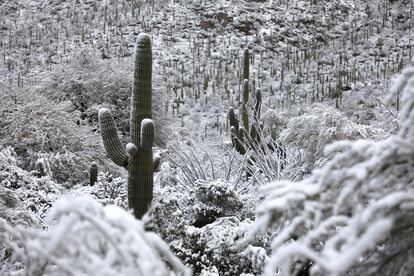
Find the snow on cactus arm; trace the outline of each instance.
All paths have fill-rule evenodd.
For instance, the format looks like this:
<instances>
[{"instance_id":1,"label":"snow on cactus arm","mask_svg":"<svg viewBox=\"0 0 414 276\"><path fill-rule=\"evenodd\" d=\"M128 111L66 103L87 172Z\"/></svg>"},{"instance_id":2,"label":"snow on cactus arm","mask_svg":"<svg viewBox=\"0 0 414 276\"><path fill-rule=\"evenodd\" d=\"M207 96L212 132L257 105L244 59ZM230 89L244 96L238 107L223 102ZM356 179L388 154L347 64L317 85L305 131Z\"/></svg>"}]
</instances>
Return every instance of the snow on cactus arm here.
<instances>
[{"instance_id":1,"label":"snow on cactus arm","mask_svg":"<svg viewBox=\"0 0 414 276\"><path fill-rule=\"evenodd\" d=\"M146 118L147 119L143 119L141 123L141 136L140 138L141 146L144 150L148 150L151 149L154 141L154 124L153 120Z\"/></svg>"},{"instance_id":2,"label":"snow on cactus arm","mask_svg":"<svg viewBox=\"0 0 414 276\"><path fill-rule=\"evenodd\" d=\"M157 236L153 233L145 231L143 223L121 208L111 205L104 207L94 200L87 198L65 198L54 205L48 218L49 227L46 232L18 226L16 227L0 224L2 228L15 237L13 256L24 265L26 272L31 275L44 271L54 275L61 275L67 273L71 275L190 275L190 270L183 265L172 253L166 244Z\"/></svg>"}]
</instances>

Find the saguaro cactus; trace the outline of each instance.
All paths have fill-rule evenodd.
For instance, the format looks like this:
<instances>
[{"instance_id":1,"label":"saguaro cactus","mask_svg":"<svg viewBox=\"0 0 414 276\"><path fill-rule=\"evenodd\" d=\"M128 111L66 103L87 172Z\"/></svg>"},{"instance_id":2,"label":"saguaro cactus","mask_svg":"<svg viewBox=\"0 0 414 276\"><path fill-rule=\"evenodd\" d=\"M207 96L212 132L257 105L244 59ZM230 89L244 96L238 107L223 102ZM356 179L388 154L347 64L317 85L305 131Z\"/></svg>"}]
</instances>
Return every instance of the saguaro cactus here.
<instances>
[{"instance_id":1,"label":"saguaro cactus","mask_svg":"<svg viewBox=\"0 0 414 276\"><path fill-rule=\"evenodd\" d=\"M249 53L248 48L245 48L243 52L243 75L242 73L243 78L242 81L246 80L244 79L249 79Z\"/></svg>"},{"instance_id":2,"label":"saguaro cactus","mask_svg":"<svg viewBox=\"0 0 414 276\"><path fill-rule=\"evenodd\" d=\"M243 72L242 74L243 78L242 83L243 81L243 86L242 107L242 121L244 129L248 130L249 128L249 118L247 108L249 97L249 52L247 48L245 48L243 52Z\"/></svg>"},{"instance_id":3,"label":"saguaro cactus","mask_svg":"<svg viewBox=\"0 0 414 276\"><path fill-rule=\"evenodd\" d=\"M92 186L97 182L98 170L98 166L96 162L92 162L91 165L89 173L90 183L91 187Z\"/></svg>"},{"instance_id":4,"label":"saguaro cactus","mask_svg":"<svg viewBox=\"0 0 414 276\"><path fill-rule=\"evenodd\" d=\"M247 131L249 128L249 118L248 111L247 107L249 98L249 84L247 79L245 79L243 83L243 88L242 107L242 122L243 126Z\"/></svg>"},{"instance_id":5,"label":"saguaro cactus","mask_svg":"<svg viewBox=\"0 0 414 276\"><path fill-rule=\"evenodd\" d=\"M121 144L111 112L104 108L99 110L99 119L101 131L104 146L109 156L114 163L127 169L128 171L128 202L129 208L133 209L135 217L140 218L145 214L152 200L153 194L153 174L154 168L153 161L152 146L154 139L154 124L151 119L152 115L152 54L150 37L146 34L139 34L136 46L134 76L133 88L131 100L130 131L131 142L127 144L125 148Z\"/></svg>"},{"instance_id":6,"label":"saguaro cactus","mask_svg":"<svg viewBox=\"0 0 414 276\"><path fill-rule=\"evenodd\" d=\"M261 144L260 143L260 136L259 132L260 128L260 113L262 98L260 89L257 89L256 94L256 101L254 109L254 114L253 121L250 127L250 134L251 142L257 143L255 144L257 145Z\"/></svg>"}]
</instances>

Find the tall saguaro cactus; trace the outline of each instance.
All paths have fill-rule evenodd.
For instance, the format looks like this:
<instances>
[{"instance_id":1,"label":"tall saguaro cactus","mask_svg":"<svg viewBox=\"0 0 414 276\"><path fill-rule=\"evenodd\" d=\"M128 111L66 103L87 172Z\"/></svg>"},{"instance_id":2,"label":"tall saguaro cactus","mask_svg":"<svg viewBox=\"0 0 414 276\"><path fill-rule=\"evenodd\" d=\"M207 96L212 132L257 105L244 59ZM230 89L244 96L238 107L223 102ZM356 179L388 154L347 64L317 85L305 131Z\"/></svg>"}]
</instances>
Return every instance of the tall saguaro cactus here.
<instances>
[{"instance_id":1,"label":"tall saguaro cactus","mask_svg":"<svg viewBox=\"0 0 414 276\"><path fill-rule=\"evenodd\" d=\"M243 85L242 106L242 122L244 129L248 130L249 128L249 121L247 107L249 99L249 52L247 48L245 48L243 52L243 71L242 76L243 74L243 81L242 79Z\"/></svg>"},{"instance_id":2,"label":"tall saguaro cactus","mask_svg":"<svg viewBox=\"0 0 414 276\"><path fill-rule=\"evenodd\" d=\"M248 48L245 48L243 52L243 68L242 77L243 77L242 81L244 81L246 79L248 80L250 76L249 69L249 52Z\"/></svg>"},{"instance_id":3,"label":"tall saguaro cactus","mask_svg":"<svg viewBox=\"0 0 414 276\"><path fill-rule=\"evenodd\" d=\"M102 137L105 149L113 162L118 165L124 167L128 170L128 202L129 208L133 209L135 217L140 218L145 214L152 200L153 194L153 174L154 168L153 161L152 146L154 139L154 124L151 118L152 116L152 54L150 37L146 34L139 34L136 46L134 76L133 88L131 100L130 133L131 142L127 144L125 148L121 144L111 112L104 108L99 110L99 119Z\"/></svg>"}]
</instances>

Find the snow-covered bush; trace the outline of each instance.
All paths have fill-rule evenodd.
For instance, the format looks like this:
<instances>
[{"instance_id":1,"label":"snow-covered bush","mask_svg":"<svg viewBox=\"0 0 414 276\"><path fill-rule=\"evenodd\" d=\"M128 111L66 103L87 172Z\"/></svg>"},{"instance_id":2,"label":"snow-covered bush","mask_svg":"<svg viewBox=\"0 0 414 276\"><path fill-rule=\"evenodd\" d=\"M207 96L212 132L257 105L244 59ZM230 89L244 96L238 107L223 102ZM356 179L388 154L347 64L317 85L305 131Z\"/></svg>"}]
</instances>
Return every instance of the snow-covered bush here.
<instances>
[{"instance_id":1,"label":"snow-covered bush","mask_svg":"<svg viewBox=\"0 0 414 276\"><path fill-rule=\"evenodd\" d=\"M127 194L127 185L124 177L115 177L108 172L105 173L99 173L97 182L92 186L82 186L77 189L77 192L85 194L89 194L99 202L105 205L113 204L122 208L126 210L128 209Z\"/></svg>"},{"instance_id":2,"label":"snow-covered bush","mask_svg":"<svg viewBox=\"0 0 414 276\"><path fill-rule=\"evenodd\" d=\"M240 250L234 249L234 239L237 234L245 232L253 217L253 207L257 200L255 194L240 194L236 192L231 184L225 181L219 180L208 182L199 180L195 182L193 188L186 190L178 189L171 184L166 184L162 189L156 190L151 214L152 219L150 225L164 240L168 242L174 252L183 262L192 267L197 275L204 270L204 273L228 273L239 276L241 272L259 274L263 268L262 264L267 257L265 247L267 239L266 235L260 236L250 248Z\"/></svg>"},{"instance_id":3,"label":"snow-covered bush","mask_svg":"<svg viewBox=\"0 0 414 276\"><path fill-rule=\"evenodd\" d=\"M52 204L63 192L63 187L54 182L48 177L38 177L22 169L18 165L17 155L11 147L0 149L0 186L16 191L19 195L19 198L24 201L24 207L29 208L42 217Z\"/></svg>"},{"instance_id":4,"label":"snow-covered bush","mask_svg":"<svg viewBox=\"0 0 414 276\"><path fill-rule=\"evenodd\" d=\"M46 98L29 89L16 90L19 104L15 104L6 97L2 98L2 104L9 107L2 117L3 126L0 130L0 141L2 145L13 147L19 159L22 168L29 171L38 169L39 159L47 163L50 168L52 178L60 183L66 182L73 183L85 182L88 177L87 171L90 163L94 161L105 166L105 155L100 144L99 136L88 126L80 124L79 115L68 102L57 103Z\"/></svg>"},{"instance_id":5,"label":"snow-covered bush","mask_svg":"<svg viewBox=\"0 0 414 276\"><path fill-rule=\"evenodd\" d=\"M21 199L19 199L19 194L15 191L5 188L0 185L0 221L4 222L5 220L9 226L21 225L28 227L41 228L45 226L41 219L32 212L27 210L24 205ZM10 245L13 238L12 233L3 232L0 226L0 272L2 275L6 275L2 265L10 261L11 254L13 249Z\"/></svg>"},{"instance_id":6,"label":"snow-covered bush","mask_svg":"<svg viewBox=\"0 0 414 276\"><path fill-rule=\"evenodd\" d=\"M380 129L371 126L356 124L343 115L335 108L321 104L315 104L309 112L297 117L291 119L288 124L285 130L280 134L280 141L294 152L298 152L297 156L289 170L290 177L294 179L301 179L303 174L308 174L314 167L318 167L328 158L323 152L325 146L335 141L343 140L370 139L379 139L384 137L385 133Z\"/></svg>"},{"instance_id":7,"label":"snow-covered bush","mask_svg":"<svg viewBox=\"0 0 414 276\"><path fill-rule=\"evenodd\" d=\"M246 215L242 212L243 204L241 198L233 188L229 182L219 181L211 182L198 181L194 183L194 190L190 191L188 198L188 207L185 211L190 213L190 220L194 226L201 227L210 223L214 222L218 217L231 216Z\"/></svg>"},{"instance_id":8,"label":"snow-covered bush","mask_svg":"<svg viewBox=\"0 0 414 276\"><path fill-rule=\"evenodd\" d=\"M325 148L325 154L337 153L320 168L313 171L312 175L297 183L286 181L273 182L262 189L267 198L258 206L255 225L240 243L242 245L260 231L274 224L279 224L280 230L274 236L272 243L273 254L266 267L266 275L272 275L278 267L283 275L296 275L298 263L313 263L309 268L311 275L342 275L349 272L359 275L411 275L413 270L414 238L411 232L414 227L414 129L414 67L405 70L393 89L393 96L399 91L404 91L401 100L402 106L400 117L401 126L398 134L377 142L365 140L337 142Z\"/></svg>"},{"instance_id":9,"label":"snow-covered bush","mask_svg":"<svg viewBox=\"0 0 414 276\"><path fill-rule=\"evenodd\" d=\"M110 109L114 115L117 126L120 133L125 134L129 134L129 110L133 76L133 58L129 56L120 60L112 59L102 59L94 49L89 47L83 47L76 51L76 52L67 64L60 65L42 86L37 91L56 101L70 101L79 113L82 120L86 120L89 124L93 125L97 124L99 107L106 107ZM167 119L163 116L164 112L165 93L158 93L159 86L157 83L158 76L154 76L153 112L157 133L162 133L161 129L168 126Z\"/></svg>"},{"instance_id":10,"label":"snow-covered bush","mask_svg":"<svg viewBox=\"0 0 414 276\"><path fill-rule=\"evenodd\" d=\"M43 226L43 223L39 217L32 212L26 209L23 202L19 197L19 194L15 191L0 186L0 219L6 220L10 225L38 226L37 227Z\"/></svg>"},{"instance_id":11,"label":"snow-covered bush","mask_svg":"<svg viewBox=\"0 0 414 276\"><path fill-rule=\"evenodd\" d=\"M49 226L47 231L25 227L21 225L13 226L1 218L0 223L0 235L13 237L6 240L11 252L7 262L2 262L1 273L24 273L28 275L155 275L189 275L190 271L174 256L166 244L154 233L145 231L143 223L121 208L112 205L104 207L95 201L87 198L66 198L54 205L48 218Z\"/></svg>"},{"instance_id":12,"label":"snow-covered bush","mask_svg":"<svg viewBox=\"0 0 414 276\"><path fill-rule=\"evenodd\" d=\"M287 115L275 109L268 108L263 114L262 113L261 118L260 118L264 125L264 130L268 132L271 136L274 139L278 139L277 138L285 127L286 127L287 121Z\"/></svg>"}]
</instances>

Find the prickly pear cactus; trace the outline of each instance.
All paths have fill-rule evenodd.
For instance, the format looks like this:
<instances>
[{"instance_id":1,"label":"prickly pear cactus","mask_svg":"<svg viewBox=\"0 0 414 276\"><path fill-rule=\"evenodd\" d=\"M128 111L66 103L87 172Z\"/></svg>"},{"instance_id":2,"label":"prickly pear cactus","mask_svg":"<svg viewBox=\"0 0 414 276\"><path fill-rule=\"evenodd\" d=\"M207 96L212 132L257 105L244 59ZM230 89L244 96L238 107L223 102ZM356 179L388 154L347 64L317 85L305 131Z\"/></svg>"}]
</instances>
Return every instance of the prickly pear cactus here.
<instances>
[{"instance_id":1,"label":"prickly pear cactus","mask_svg":"<svg viewBox=\"0 0 414 276\"><path fill-rule=\"evenodd\" d=\"M111 112L104 108L99 110L99 119L103 143L108 155L115 164L124 167L128 170L128 205L134 212L135 217L140 218L145 214L152 200L153 194L153 173L154 169L153 160L152 146L154 139L154 124L151 118L152 116L152 54L151 43L149 35L141 33L138 37L136 47L134 76L134 80L131 101L130 132L131 142L123 147L118 136L116 128Z\"/></svg>"}]
</instances>

